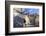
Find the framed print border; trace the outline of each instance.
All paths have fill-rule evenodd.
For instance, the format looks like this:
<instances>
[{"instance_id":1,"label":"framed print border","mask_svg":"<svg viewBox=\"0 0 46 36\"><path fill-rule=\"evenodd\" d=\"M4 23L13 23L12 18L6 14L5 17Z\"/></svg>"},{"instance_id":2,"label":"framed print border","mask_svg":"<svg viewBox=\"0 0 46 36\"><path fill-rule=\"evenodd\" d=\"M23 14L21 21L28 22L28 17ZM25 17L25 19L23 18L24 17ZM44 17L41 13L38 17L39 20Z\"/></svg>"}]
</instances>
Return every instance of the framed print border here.
<instances>
[{"instance_id":1,"label":"framed print border","mask_svg":"<svg viewBox=\"0 0 46 36\"><path fill-rule=\"evenodd\" d=\"M24 2L20 1L22 2L18 1L5 1L5 35L15 35L26 34L34 34L41 33L45 33L45 3L35 2ZM22 3L31 4L37 4L35 5L39 4L37 5L42 5L42 12L43 16L42 14L43 18L42 16L43 20L42 19L43 28L42 26L43 30L41 31L37 31L29 32L31 31L27 32L17 32L9 33L9 29L10 25L9 26L10 20L9 22L10 18L9 20L10 16L9 17L10 13L10 11L9 7L10 9L10 4L16 4L17 3L21 3L24 4Z\"/></svg>"}]
</instances>

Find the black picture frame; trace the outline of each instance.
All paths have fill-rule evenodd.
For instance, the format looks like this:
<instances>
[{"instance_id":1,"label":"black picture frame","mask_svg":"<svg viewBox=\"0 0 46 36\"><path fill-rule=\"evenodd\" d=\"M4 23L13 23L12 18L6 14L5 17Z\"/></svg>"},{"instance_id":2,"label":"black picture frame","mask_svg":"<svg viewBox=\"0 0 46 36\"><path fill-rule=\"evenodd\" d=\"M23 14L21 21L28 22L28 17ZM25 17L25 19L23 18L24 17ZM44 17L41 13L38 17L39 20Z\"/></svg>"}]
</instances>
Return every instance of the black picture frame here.
<instances>
[{"instance_id":1,"label":"black picture frame","mask_svg":"<svg viewBox=\"0 0 46 36\"><path fill-rule=\"evenodd\" d=\"M45 33L45 3L39 2L28 2L16 1L5 1L5 35L18 35L22 34L20 35L25 34L36 34L41 33ZM42 16L43 20L42 21L43 25L43 28L42 26L43 30L42 31L38 31L30 32L31 31L27 32L20 32L16 33L18 32L13 33L9 33L9 19L10 17L9 14L10 16L9 9L10 11L9 7L10 9L9 5L11 4L15 4L17 3L21 4L20 3L24 4L22 3L30 4L34 4L43 5L42 10L43 16L42 14L43 18Z\"/></svg>"}]
</instances>

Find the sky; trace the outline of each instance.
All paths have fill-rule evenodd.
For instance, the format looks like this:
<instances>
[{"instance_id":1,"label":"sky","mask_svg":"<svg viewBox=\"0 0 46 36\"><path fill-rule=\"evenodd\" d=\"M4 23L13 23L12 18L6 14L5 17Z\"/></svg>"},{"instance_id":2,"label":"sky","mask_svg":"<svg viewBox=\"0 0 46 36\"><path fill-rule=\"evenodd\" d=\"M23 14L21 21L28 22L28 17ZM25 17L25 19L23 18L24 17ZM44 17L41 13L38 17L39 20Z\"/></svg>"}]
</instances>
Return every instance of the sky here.
<instances>
[{"instance_id":1,"label":"sky","mask_svg":"<svg viewBox=\"0 0 46 36\"><path fill-rule=\"evenodd\" d=\"M35 13L39 14L39 9L37 8L38 9L34 8L22 8L24 9L24 13L35 14Z\"/></svg>"}]
</instances>

